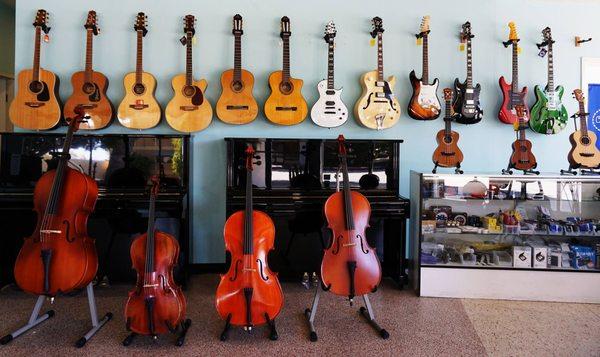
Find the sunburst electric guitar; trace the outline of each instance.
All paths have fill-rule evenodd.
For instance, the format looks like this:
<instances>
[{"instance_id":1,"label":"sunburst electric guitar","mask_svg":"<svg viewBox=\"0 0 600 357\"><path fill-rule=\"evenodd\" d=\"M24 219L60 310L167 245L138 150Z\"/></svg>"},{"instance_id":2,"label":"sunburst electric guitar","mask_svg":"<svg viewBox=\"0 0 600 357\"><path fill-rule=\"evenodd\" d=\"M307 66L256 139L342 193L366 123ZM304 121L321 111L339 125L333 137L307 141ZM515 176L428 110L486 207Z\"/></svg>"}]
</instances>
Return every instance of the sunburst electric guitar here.
<instances>
[{"instance_id":1,"label":"sunburst electric guitar","mask_svg":"<svg viewBox=\"0 0 600 357\"><path fill-rule=\"evenodd\" d=\"M520 118L517 116L516 109L516 105L522 105L524 110L524 119L526 123L529 119L529 110L525 101L528 92L527 87L523 87L523 89L519 91L518 78L518 44L519 40L514 22L510 22L508 25L510 30L509 35L509 39L502 44L506 47L511 46L512 50L512 83L510 84L506 83L504 76L500 77L499 83L503 96L502 104L498 114L498 117L500 121L506 124L513 124L519 122Z\"/></svg>"},{"instance_id":2,"label":"sunburst electric guitar","mask_svg":"<svg viewBox=\"0 0 600 357\"><path fill-rule=\"evenodd\" d=\"M587 114L585 110L584 98L581 89L575 89L573 94L579 105L579 111L576 115L580 118L580 128L570 135L570 140L572 147L568 155L568 160L570 165L570 169L586 168L587 169L596 169L600 168L600 152L597 148L596 144L597 140L596 134L592 131L588 131L587 120Z\"/></svg>"}]
</instances>

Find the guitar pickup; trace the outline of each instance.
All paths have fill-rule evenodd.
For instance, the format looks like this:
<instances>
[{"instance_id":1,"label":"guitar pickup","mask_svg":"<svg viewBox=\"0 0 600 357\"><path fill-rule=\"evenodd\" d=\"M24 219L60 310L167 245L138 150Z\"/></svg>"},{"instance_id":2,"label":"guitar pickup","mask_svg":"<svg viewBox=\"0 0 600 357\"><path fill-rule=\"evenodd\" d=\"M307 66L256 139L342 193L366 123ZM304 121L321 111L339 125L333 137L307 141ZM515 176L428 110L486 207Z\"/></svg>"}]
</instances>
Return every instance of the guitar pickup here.
<instances>
[{"instance_id":1,"label":"guitar pickup","mask_svg":"<svg viewBox=\"0 0 600 357\"><path fill-rule=\"evenodd\" d=\"M471 94L474 93L474 89L470 88L469 88L467 89L466 89L465 93Z\"/></svg>"},{"instance_id":2,"label":"guitar pickup","mask_svg":"<svg viewBox=\"0 0 600 357\"><path fill-rule=\"evenodd\" d=\"M376 92L375 95L376 98L385 98L385 93L381 92Z\"/></svg>"},{"instance_id":3,"label":"guitar pickup","mask_svg":"<svg viewBox=\"0 0 600 357\"><path fill-rule=\"evenodd\" d=\"M248 106L244 105L227 105L226 109L229 110L248 110L249 108Z\"/></svg>"},{"instance_id":4,"label":"guitar pickup","mask_svg":"<svg viewBox=\"0 0 600 357\"><path fill-rule=\"evenodd\" d=\"M188 105L190 106L180 106L180 110L187 111L194 111L198 109L198 106Z\"/></svg>"},{"instance_id":5,"label":"guitar pickup","mask_svg":"<svg viewBox=\"0 0 600 357\"><path fill-rule=\"evenodd\" d=\"M326 106L335 106L335 101L327 101L325 102Z\"/></svg>"},{"instance_id":6,"label":"guitar pickup","mask_svg":"<svg viewBox=\"0 0 600 357\"><path fill-rule=\"evenodd\" d=\"M474 100L467 100L464 102L468 105L474 105Z\"/></svg>"},{"instance_id":7,"label":"guitar pickup","mask_svg":"<svg viewBox=\"0 0 600 357\"><path fill-rule=\"evenodd\" d=\"M41 107L45 105L45 103L41 102L25 102L25 105L32 108L37 108Z\"/></svg>"},{"instance_id":8,"label":"guitar pickup","mask_svg":"<svg viewBox=\"0 0 600 357\"><path fill-rule=\"evenodd\" d=\"M376 81L375 84L376 87L383 87L385 86L385 82L383 81Z\"/></svg>"},{"instance_id":9,"label":"guitar pickup","mask_svg":"<svg viewBox=\"0 0 600 357\"><path fill-rule=\"evenodd\" d=\"M276 111L297 111L297 107L293 106L294 107L282 107L278 106L277 108L276 106Z\"/></svg>"},{"instance_id":10,"label":"guitar pickup","mask_svg":"<svg viewBox=\"0 0 600 357\"><path fill-rule=\"evenodd\" d=\"M146 104L142 104L136 103L137 104L132 104L128 106L131 108L137 110L141 110L145 109L149 107L150 106Z\"/></svg>"},{"instance_id":11,"label":"guitar pickup","mask_svg":"<svg viewBox=\"0 0 600 357\"><path fill-rule=\"evenodd\" d=\"M336 112L334 111L324 111L324 114L336 114Z\"/></svg>"},{"instance_id":12,"label":"guitar pickup","mask_svg":"<svg viewBox=\"0 0 600 357\"><path fill-rule=\"evenodd\" d=\"M442 152L441 155L444 156L455 156L455 153L453 152Z\"/></svg>"}]
</instances>

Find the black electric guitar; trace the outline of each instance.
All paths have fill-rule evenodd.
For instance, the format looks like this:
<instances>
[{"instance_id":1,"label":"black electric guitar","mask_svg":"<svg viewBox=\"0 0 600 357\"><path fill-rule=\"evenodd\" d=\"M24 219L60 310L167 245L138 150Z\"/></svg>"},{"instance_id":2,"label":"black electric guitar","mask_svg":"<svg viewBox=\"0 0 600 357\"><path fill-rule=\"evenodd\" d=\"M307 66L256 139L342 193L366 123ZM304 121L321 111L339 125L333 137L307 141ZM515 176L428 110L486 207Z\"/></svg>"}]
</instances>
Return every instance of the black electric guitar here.
<instances>
[{"instance_id":1,"label":"black electric guitar","mask_svg":"<svg viewBox=\"0 0 600 357\"><path fill-rule=\"evenodd\" d=\"M452 106L455 113L456 122L464 124L474 124L480 122L483 116L483 110L481 109L479 100L481 88L480 84L473 85L472 62L472 39L474 36L471 31L471 25L469 21L462 25L461 40L466 43L467 61L467 78L462 84L457 77L454 81L454 100Z\"/></svg>"}]
</instances>

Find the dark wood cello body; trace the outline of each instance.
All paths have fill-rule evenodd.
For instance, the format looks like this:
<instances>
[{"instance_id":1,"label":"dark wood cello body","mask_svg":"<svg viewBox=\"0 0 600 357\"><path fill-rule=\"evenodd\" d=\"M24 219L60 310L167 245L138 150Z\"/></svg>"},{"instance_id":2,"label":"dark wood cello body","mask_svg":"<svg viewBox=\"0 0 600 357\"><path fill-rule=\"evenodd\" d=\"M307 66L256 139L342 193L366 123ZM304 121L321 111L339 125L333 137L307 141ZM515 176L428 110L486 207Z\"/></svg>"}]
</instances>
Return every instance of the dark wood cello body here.
<instances>
[{"instance_id":1,"label":"dark wood cello body","mask_svg":"<svg viewBox=\"0 0 600 357\"><path fill-rule=\"evenodd\" d=\"M17 258L14 269L15 280L20 288L27 292L38 295L54 296L60 293L64 293L83 288L91 282L97 272L98 262L94 239L89 237L87 231L87 218L94 208L98 193L97 184L92 178L77 170L68 167L69 153L73 135L83 118L83 111L78 108L76 117L71 119L62 152L54 155L59 157L57 168L45 173L36 184L34 192L34 208L38 218L36 227L32 235L26 238Z\"/></svg>"},{"instance_id":2,"label":"dark wood cello body","mask_svg":"<svg viewBox=\"0 0 600 357\"><path fill-rule=\"evenodd\" d=\"M343 136L339 135L339 143L344 185L343 191L332 194L325 203L324 211L329 227L332 231L332 240L330 246L325 250L321 268L321 276L325 289L342 296L348 296L351 301L355 296L364 295L375 291L381 280L381 266L373 248L367 242L365 233L369 220L371 211L369 201L360 192L350 191L346 158L346 150Z\"/></svg>"}]
</instances>

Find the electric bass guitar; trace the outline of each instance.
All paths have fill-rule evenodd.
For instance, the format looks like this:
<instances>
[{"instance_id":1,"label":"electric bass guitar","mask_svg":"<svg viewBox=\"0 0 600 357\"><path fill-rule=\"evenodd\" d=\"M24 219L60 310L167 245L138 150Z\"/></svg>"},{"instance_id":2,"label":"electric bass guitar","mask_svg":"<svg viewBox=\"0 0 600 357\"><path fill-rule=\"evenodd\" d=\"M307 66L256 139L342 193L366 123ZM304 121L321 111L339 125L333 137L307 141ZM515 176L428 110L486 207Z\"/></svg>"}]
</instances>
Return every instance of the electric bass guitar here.
<instances>
[{"instance_id":1,"label":"electric bass guitar","mask_svg":"<svg viewBox=\"0 0 600 357\"><path fill-rule=\"evenodd\" d=\"M356 119L367 128L380 130L389 128L393 126L398 122L401 112L399 103L393 91L396 81L393 75L384 80L383 55L383 35L384 30L381 17L374 17L372 20L372 26L371 37L377 39L377 52L378 66L377 70L372 71L365 73L361 76L360 81L362 88L362 93L355 105L354 112Z\"/></svg>"},{"instance_id":2,"label":"electric bass guitar","mask_svg":"<svg viewBox=\"0 0 600 357\"><path fill-rule=\"evenodd\" d=\"M258 105L253 95L254 77L252 73L242 68L242 63L241 37L243 34L243 21L241 15L237 14L233 17L234 53L234 68L223 72L221 76L221 81L222 93L216 104L216 113L218 118L224 122L230 124L245 124L251 122L257 117L258 111Z\"/></svg>"},{"instance_id":3,"label":"electric bass guitar","mask_svg":"<svg viewBox=\"0 0 600 357\"><path fill-rule=\"evenodd\" d=\"M466 43L467 73L466 79L462 84L457 77L454 81L454 98L452 106L455 113L455 119L458 123L465 124L474 124L480 122L483 117L483 111L480 105L480 96L481 88L480 84L473 85L472 62L472 39L474 36L471 31L471 25L469 21L462 25L461 37L461 41Z\"/></svg>"},{"instance_id":4,"label":"electric bass guitar","mask_svg":"<svg viewBox=\"0 0 600 357\"><path fill-rule=\"evenodd\" d=\"M154 96L156 85L156 79L152 74L143 71L143 39L147 33L147 16L141 11L137 16L134 25L134 29L137 35L136 71L126 74L123 81L125 92L125 96L119 106L117 115L120 123L127 128L140 130L154 127L160 122L161 116L161 108Z\"/></svg>"},{"instance_id":5,"label":"electric bass guitar","mask_svg":"<svg viewBox=\"0 0 600 357\"><path fill-rule=\"evenodd\" d=\"M311 113L311 118L317 125L328 128L337 127L343 124L347 121L348 111L341 98L342 89L334 89L334 39L336 35L336 30L334 22L330 21L325 28L325 33L324 37L325 41L328 45L328 72L327 79L319 82L317 86L319 94L319 98L312 108Z\"/></svg>"},{"instance_id":6,"label":"electric bass guitar","mask_svg":"<svg viewBox=\"0 0 600 357\"><path fill-rule=\"evenodd\" d=\"M59 79L55 74L40 67L40 51L42 36L47 40L50 29L48 25L48 14L45 10L41 9L37 11L33 25L35 29L34 46L33 68L24 70L19 73L17 79L18 90L10 105L9 112L9 118L14 125L24 129L33 130L45 130L53 128L58 125L61 117L61 109L58 97Z\"/></svg>"},{"instance_id":7,"label":"electric bass guitar","mask_svg":"<svg viewBox=\"0 0 600 357\"><path fill-rule=\"evenodd\" d=\"M91 130L105 128L111 123L113 116L113 108L111 103L106 94L108 84L108 80L104 74L93 70L92 62L93 56L93 38L98 35L100 31L97 24L97 13L93 10L88 12L87 20L84 26L86 30L86 47L85 70L74 73L71 78L73 93L66 102L64 108L64 115L67 117L75 117L75 108L78 107L84 111L84 116L88 119L80 124L80 129L87 129Z\"/></svg>"},{"instance_id":8,"label":"electric bass guitar","mask_svg":"<svg viewBox=\"0 0 600 357\"><path fill-rule=\"evenodd\" d=\"M596 147L597 138L595 133L588 130L587 123L587 114L585 110L584 98L581 89L575 89L573 94L579 105L579 111L576 115L580 118L580 128L570 135L570 140L572 147L568 155L568 160L570 164L571 168L585 168L596 169L600 167L600 152Z\"/></svg>"},{"instance_id":9,"label":"electric bass guitar","mask_svg":"<svg viewBox=\"0 0 600 357\"><path fill-rule=\"evenodd\" d=\"M301 93L303 81L290 76L290 50L289 39L291 35L290 21L288 17L284 16L281 20L281 29L280 36L283 42L283 71L276 71L271 73L268 80L271 93L264 105L264 110L266 118L275 124L286 125L294 125L300 123L306 118L308 111L307 104Z\"/></svg>"},{"instance_id":10,"label":"electric bass guitar","mask_svg":"<svg viewBox=\"0 0 600 357\"><path fill-rule=\"evenodd\" d=\"M556 134L566 127L569 117L566 109L562 103L562 99L564 92L564 87L560 86L554 87L553 47L554 41L552 38L550 27L546 27L542 32L543 36L543 42L537 46L543 51L547 51L548 61L548 82L544 90L537 84L534 88L536 101L531 110L529 123L532 130L539 133L546 134Z\"/></svg>"},{"instance_id":11,"label":"electric bass guitar","mask_svg":"<svg viewBox=\"0 0 600 357\"><path fill-rule=\"evenodd\" d=\"M434 174L437 167L456 167L458 171L464 158L462 151L458 147L459 134L451 129L451 124L454 118L452 107L452 89L448 88L444 88L445 114L444 120L445 124L445 128L437 133L436 138L438 146L434 152L432 159L435 165L433 172Z\"/></svg>"},{"instance_id":12,"label":"electric bass guitar","mask_svg":"<svg viewBox=\"0 0 600 357\"><path fill-rule=\"evenodd\" d=\"M177 75L172 80L172 87L174 92L174 96L168 104L165 111L165 116L168 123L175 130L186 133L199 131L205 129L211 123L212 119L213 111L210 103L204 95L207 86L207 82L204 78L196 82L193 78L192 53L192 43L195 32L195 17L187 14L184 18L184 32L185 36L181 39L181 43L186 47L186 73Z\"/></svg>"},{"instance_id":13,"label":"electric bass guitar","mask_svg":"<svg viewBox=\"0 0 600 357\"><path fill-rule=\"evenodd\" d=\"M503 96L502 106L499 111L498 117L500 121L506 124L513 124L519 121L517 114L515 109L517 105L522 105L524 109L524 120L528 122L529 110L525 101L527 93L527 87L523 87L523 89L519 92L518 77L518 44L519 40L514 22L510 22L508 25L510 30L509 35L509 39L502 44L506 47L511 46L512 48L512 83L510 84L506 83L504 76L500 77L499 83Z\"/></svg>"},{"instance_id":14,"label":"electric bass guitar","mask_svg":"<svg viewBox=\"0 0 600 357\"><path fill-rule=\"evenodd\" d=\"M425 15L422 20L419 33L414 36L422 40L423 59L423 70L421 79L417 78L414 70L410 72L409 77L413 89L413 93L408 108L408 113L411 118L419 120L432 120L439 117L441 109L441 105L437 96L437 90L439 85L439 81L436 77L431 85L429 82L428 45L428 38L430 31L429 23L430 17Z\"/></svg>"},{"instance_id":15,"label":"electric bass guitar","mask_svg":"<svg viewBox=\"0 0 600 357\"><path fill-rule=\"evenodd\" d=\"M512 145L512 153L509 161L508 170L503 171L505 172L512 173L511 169L515 169L524 171L524 173L533 173L537 174L540 172L533 171L537 166L536 159L532 152L532 142L526 139L526 130L528 126L528 122L526 120L526 111L524 105L518 104L515 109L518 121L514 124L517 134L517 140Z\"/></svg>"}]
</instances>

